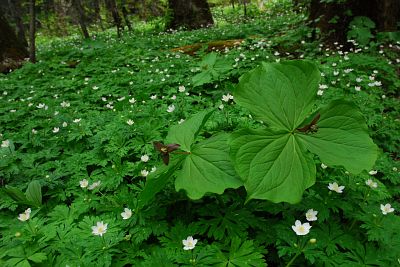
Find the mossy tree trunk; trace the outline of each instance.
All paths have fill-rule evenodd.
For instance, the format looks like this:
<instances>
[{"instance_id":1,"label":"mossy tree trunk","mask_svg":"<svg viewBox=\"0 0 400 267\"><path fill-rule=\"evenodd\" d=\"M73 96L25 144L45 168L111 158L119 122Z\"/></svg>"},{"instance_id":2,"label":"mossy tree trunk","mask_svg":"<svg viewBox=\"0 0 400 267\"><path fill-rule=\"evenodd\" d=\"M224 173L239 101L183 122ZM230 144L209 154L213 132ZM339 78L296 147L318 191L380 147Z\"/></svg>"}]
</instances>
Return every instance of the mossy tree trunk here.
<instances>
[{"instance_id":1,"label":"mossy tree trunk","mask_svg":"<svg viewBox=\"0 0 400 267\"><path fill-rule=\"evenodd\" d=\"M21 62L29 56L28 52L25 46L21 41L16 35L13 30L3 16L0 13L0 37L1 35L0 42L0 72L6 72L10 69L15 68L12 66L17 65L16 62Z\"/></svg>"},{"instance_id":2,"label":"mossy tree trunk","mask_svg":"<svg viewBox=\"0 0 400 267\"><path fill-rule=\"evenodd\" d=\"M37 62L36 61L36 47L35 43L36 29L36 0L30 0L29 10L30 16L30 20L29 39L29 60L33 63Z\"/></svg>"},{"instance_id":3,"label":"mossy tree trunk","mask_svg":"<svg viewBox=\"0 0 400 267\"><path fill-rule=\"evenodd\" d=\"M397 24L400 18L400 4L399 0L350 0L340 4L335 2L331 3L321 3L320 0L311 0L309 20L314 21L314 27L319 28L326 38L326 41L332 43L334 42L345 43L347 39L346 36L349 24L355 16L363 16L368 17L375 22L378 31L397 31Z\"/></svg>"},{"instance_id":4,"label":"mossy tree trunk","mask_svg":"<svg viewBox=\"0 0 400 267\"><path fill-rule=\"evenodd\" d=\"M78 18L79 24L83 34L84 38L86 39L90 38L86 23L86 17L85 13L81 0L72 0L72 4L76 12Z\"/></svg>"},{"instance_id":5,"label":"mossy tree trunk","mask_svg":"<svg viewBox=\"0 0 400 267\"><path fill-rule=\"evenodd\" d=\"M181 27L191 30L209 26L214 24L210 8L206 0L168 0L169 7L173 16L167 25L167 29L177 29Z\"/></svg>"}]
</instances>

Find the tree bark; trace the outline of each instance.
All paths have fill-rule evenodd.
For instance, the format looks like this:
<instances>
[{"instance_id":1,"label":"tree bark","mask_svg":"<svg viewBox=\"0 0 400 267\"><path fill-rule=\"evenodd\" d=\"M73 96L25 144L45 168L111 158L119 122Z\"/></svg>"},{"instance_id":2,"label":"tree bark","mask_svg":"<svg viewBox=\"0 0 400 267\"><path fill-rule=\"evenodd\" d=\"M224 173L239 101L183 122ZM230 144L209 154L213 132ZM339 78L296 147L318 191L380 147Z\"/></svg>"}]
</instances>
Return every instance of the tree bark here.
<instances>
[{"instance_id":1,"label":"tree bark","mask_svg":"<svg viewBox=\"0 0 400 267\"><path fill-rule=\"evenodd\" d=\"M11 69L17 68L25 58L29 56L28 52L26 48L16 35L13 30L3 16L0 13L0 37L1 35L0 42L0 72L6 72Z\"/></svg>"},{"instance_id":2,"label":"tree bark","mask_svg":"<svg viewBox=\"0 0 400 267\"><path fill-rule=\"evenodd\" d=\"M36 14L35 5L36 0L30 0L29 13L30 11L30 29L29 34L30 38L29 49L29 60L33 63L37 62L36 61L36 49L35 44L36 24Z\"/></svg>"},{"instance_id":3,"label":"tree bark","mask_svg":"<svg viewBox=\"0 0 400 267\"><path fill-rule=\"evenodd\" d=\"M8 4L9 4L12 15L15 21L17 30L16 32L17 36L24 46L26 46L28 45L25 34L25 29L24 24L22 19L22 15L21 6L20 0L8 0Z\"/></svg>"},{"instance_id":4,"label":"tree bark","mask_svg":"<svg viewBox=\"0 0 400 267\"><path fill-rule=\"evenodd\" d=\"M132 31L132 28L131 23L128 16L128 12L126 6L126 0L121 0L121 8L123 16L125 23L127 26L129 31Z\"/></svg>"},{"instance_id":5,"label":"tree bark","mask_svg":"<svg viewBox=\"0 0 400 267\"><path fill-rule=\"evenodd\" d=\"M119 14L115 0L106 0L105 3L106 3L106 7L111 14L114 22L115 27L116 25L118 37L121 37L122 25L122 20L120 15Z\"/></svg>"},{"instance_id":6,"label":"tree bark","mask_svg":"<svg viewBox=\"0 0 400 267\"><path fill-rule=\"evenodd\" d=\"M190 30L209 26L214 24L211 12L207 0L168 0L169 7L172 12L172 18L167 25L167 29L177 29L181 27L186 28Z\"/></svg>"},{"instance_id":7,"label":"tree bark","mask_svg":"<svg viewBox=\"0 0 400 267\"><path fill-rule=\"evenodd\" d=\"M353 18L357 16L364 16L368 17L376 23L376 30L381 31L397 31L397 23L400 18L400 6L398 0L349 0L343 4L331 3L320 3L320 0L311 0L309 20L313 21L314 27L319 28L325 36L325 41L330 43L337 42L345 44L347 39L346 37L349 25ZM351 9L351 15L346 11ZM333 18L337 23L332 23Z\"/></svg>"},{"instance_id":8,"label":"tree bark","mask_svg":"<svg viewBox=\"0 0 400 267\"><path fill-rule=\"evenodd\" d=\"M78 20L84 37L86 39L90 38L90 36L88 30L87 30L85 14L81 1L82 0L72 0L72 4L78 16Z\"/></svg>"},{"instance_id":9,"label":"tree bark","mask_svg":"<svg viewBox=\"0 0 400 267\"><path fill-rule=\"evenodd\" d=\"M101 12L99 0L94 0L93 4L95 13L98 21L100 25L100 27L102 30L103 32L105 29L103 23L102 17L101 16Z\"/></svg>"}]
</instances>

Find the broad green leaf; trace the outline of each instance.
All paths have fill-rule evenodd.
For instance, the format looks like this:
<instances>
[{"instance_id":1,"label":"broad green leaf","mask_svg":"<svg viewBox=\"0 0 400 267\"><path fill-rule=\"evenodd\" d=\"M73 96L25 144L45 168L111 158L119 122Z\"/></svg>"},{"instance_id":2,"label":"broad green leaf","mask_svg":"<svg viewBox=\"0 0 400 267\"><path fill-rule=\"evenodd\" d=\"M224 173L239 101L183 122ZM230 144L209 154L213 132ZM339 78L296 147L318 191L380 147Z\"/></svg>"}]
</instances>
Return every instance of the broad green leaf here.
<instances>
[{"instance_id":1,"label":"broad green leaf","mask_svg":"<svg viewBox=\"0 0 400 267\"><path fill-rule=\"evenodd\" d=\"M47 258L46 254L44 253L36 253L28 257L29 260L34 262L36 263L40 263L46 260Z\"/></svg>"},{"instance_id":2,"label":"broad green leaf","mask_svg":"<svg viewBox=\"0 0 400 267\"><path fill-rule=\"evenodd\" d=\"M186 151L190 151L190 148L198 134L208 119L211 115L213 111L203 111L196 114L189 119L185 121L181 124L175 125L171 127L166 138L166 144L176 143L180 145L180 149Z\"/></svg>"},{"instance_id":3,"label":"broad green leaf","mask_svg":"<svg viewBox=\"0 0 400 267\"><path fill-rule=\"evenodd\" d=\"M364 170L371 170L377 157L378 151L377 147L369 136L366 124L363 116L353 103L341 100L331 101L331 103L320 111L321 116L317 124L318 128L317 132L312 134L298 134L299 138L303 141L308 150L318 155L323 163L330 166L342 166L352 173L358 173Z\"/></svg>"},{"instance_id":4,"label":"broad green leaf","mask_svg":"<svg viewBox=\"0 0 400 267\"><path fill-rule=\"evenodd\" d=\"M33 181L31 182L30 182L27 189L25 193L27 199L33 203L34 205L38 207L42 205L42 197L41 186L39 182L37 181Z\"/></svg>"},{"instance_id":5,"label":"broad green leaf","mask_svg":"<svg viewBox=\"0 0 400 267\"><path fill-rule=\"evenodd\" d=\"M238 86L234 92L235 101L253 113L255 119L263 121L273 128L280 130L292 131L298 127L310 113L313 106L315 97L318 89L318 85L320 78L320 73L314 64L306 61L290 61L281 63L265 63L241 77Z\"/></svg>"},{"instance_id":6,"label":"broad green leaf","mask_svg":"<svg viewBox=\"0 0 400 267\"><path fill-rule=\"evenodd\" d=\"M184 160L182 169L177 173L177 177L175 183L176 190L184 189L189 197L192 199L200 199L206 192L221 194L228 188L236 188L241 187L242 183L236 174L229 157L229 147L227 143L228 138L228 134L221 134L200 142L193 146L190 154Z\"/></svg>"},{"instance_id":7,"label":"broad green leaf","mask_svg":"<svg viewBox=\"0 0 400 267\"><path fill-rule=\"evenodd\" d=\"M30 202L22 191L18 188L7 185L6 184L4 191L7 195L9 195L12 199L20 204L31 204Z\"/></svg>"},{"instance_id":8,"label":"broad green leaf","mask_svg":"<svg viewBox=\"0 0 400 267\"><path fill-rule=\"evenodd\" d=\"M143 208L146 205L153 199L156 194L164 188L168 181L173 175L174 173L182 164L184 157L183 155L174 155L171 160L168 166L164 165L157 168L156 172L150 174L147 178L145 186L143 190L140 194L138 200L138 204L139 208Z\"/></svg>"},{"instance_id":9,"label":"broad green leaf","mask_svg":"<svg viewBox=\"0 0 400 267\"><path fill-rule=\"evenodd\" d=\"M231 153L236 170L243 180L246 189L248 193L247 201L251 199L262 199L269 200L273 202L283 202L296 203L300 201L302 195L305 189L313 185L315 181L316 170L311 154L307 152L303 144L296 139L295 135L283 131L277 132L265 129L266 130L244 130L234 133L231 140Z\"/></svg>"}]
</instances>

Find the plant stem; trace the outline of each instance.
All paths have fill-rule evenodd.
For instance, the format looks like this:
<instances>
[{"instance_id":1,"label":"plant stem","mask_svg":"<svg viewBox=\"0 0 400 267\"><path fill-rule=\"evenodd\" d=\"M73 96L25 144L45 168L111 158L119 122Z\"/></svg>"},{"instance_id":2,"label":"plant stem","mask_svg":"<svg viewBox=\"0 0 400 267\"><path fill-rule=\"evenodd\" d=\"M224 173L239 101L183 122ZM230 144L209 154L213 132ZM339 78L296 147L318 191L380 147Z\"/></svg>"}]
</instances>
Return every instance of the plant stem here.
<instances>
[{"instance_id":1,"label":"plant stem","mask_svg":"<svg viewBox=\"0 0 400 267\"><path fill-rule=\"evenodd\" d=\"M292 265L292 264L295 260L301 253L301 251L300 251L298 252L297 252L293 258L287 263L286 267L288 267Z\"/></svg>"}]
</instances>

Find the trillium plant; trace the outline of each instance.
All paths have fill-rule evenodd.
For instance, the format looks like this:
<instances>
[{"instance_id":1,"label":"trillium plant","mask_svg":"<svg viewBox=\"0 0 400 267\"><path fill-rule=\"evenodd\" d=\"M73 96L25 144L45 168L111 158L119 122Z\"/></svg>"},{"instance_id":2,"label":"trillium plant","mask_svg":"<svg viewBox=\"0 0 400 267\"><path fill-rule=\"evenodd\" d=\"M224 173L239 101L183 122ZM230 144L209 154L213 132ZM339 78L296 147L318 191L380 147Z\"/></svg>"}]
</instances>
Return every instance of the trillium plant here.
<instances>
[{"instance_id":1,"label":"trillium plant","mask_svg":"<svg viewBox=\"0 0 400 267\"><path fill-rule=\"evenodd\" d=\"M207 193L223 193L225 189L244 186L247 192L247 201L254 199L268 200L276 203L281 202L296 203L300 201L304 191L316 182L316 168L315 155L319 157L320 161L331 167L342 167L348 172L356 174L372 168L377 157L377 147L369 136L363 116L354 103L341 99L337 99L323 106L318 106L316 100L321 75L315 64L307 61L289 61L280 63L263 63L258 67L242 76L233 94L234 101L250 113L255 120L263 122L263 126L255 129L245 128L231 134L219 133L207 139L199 139L199 133L213 111L203 111L182 123L171 127L168 133L166 143L179 145L183 153L173 156L169 165L158 169L154 174L148 176L146 185L140 199L143 206L165 185L169 177L176 176L175 187L177 191L183 189L191 199L199 199ZM342 193L343 188L334 183L328 186L330 190ZM310 213L311 219L315 215Z\"/></svg>"}]
</instances>

